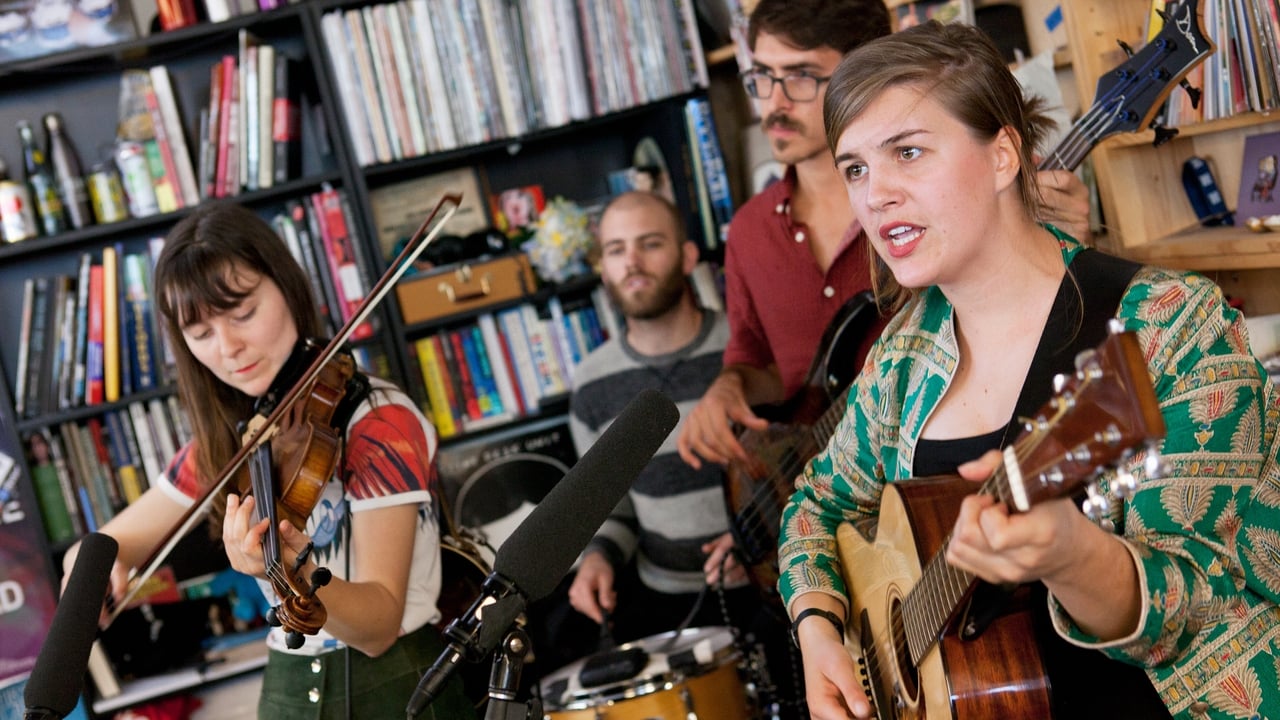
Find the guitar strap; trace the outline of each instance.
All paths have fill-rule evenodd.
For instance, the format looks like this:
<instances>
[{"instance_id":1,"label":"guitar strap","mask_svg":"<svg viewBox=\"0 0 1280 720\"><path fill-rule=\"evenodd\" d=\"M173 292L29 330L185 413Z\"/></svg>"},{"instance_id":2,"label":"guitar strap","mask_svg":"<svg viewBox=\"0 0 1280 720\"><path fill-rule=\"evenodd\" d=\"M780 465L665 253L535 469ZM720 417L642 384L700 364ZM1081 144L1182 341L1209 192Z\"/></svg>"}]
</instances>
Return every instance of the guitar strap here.
<instances>
[{"instance_id":1,"label":"guitar strap","mask_svg":"<svg viewBox=\"0 0 1280 720\"><path fill-rule=\"evenodd\" d=\"M1052 391L1052 377L1059 373L1073 373L1076 354L1099 346L1108 334L1108 321L1114 317L1124 293L1142 265L1091 249L1078 251L1063 281L1017 403L1015 413L1001 446L1006 446L1022 427L1018 418L1030 417L1047 402ZM1097 652L1067 643L1054 631L1047 612L1047 591L1042 583L1031 583L1029 601L1043 664L1051 682L1054 717L1089 717L1093 720L1169 719L1169 713L1143 671L1136 666L1109 659ZM966 615L982 627L1005 607L1011 594L981 582ZM1095 691L1099 681L1119 690L1102 699Z\"/></svg>"},{"instance_id":2,"label":"guitar strap","mask_svg":"<svg viewBox=\"0 0 1280 720\"><path fill-rule=\"evenodd\" d=\"M1114 315L1129 284L1142 265L1091 249L1083 249L1076 254L1063 280L1016 405L1014 415L1001 446L1005 446L1016 436L1021 424L1018 419L1030 417L1047 402L1052 391L1052 377L1060 373L1073 373L1077 353L1095 348L1106 338L1108 322Z\"/></svg>"}]
</instances>

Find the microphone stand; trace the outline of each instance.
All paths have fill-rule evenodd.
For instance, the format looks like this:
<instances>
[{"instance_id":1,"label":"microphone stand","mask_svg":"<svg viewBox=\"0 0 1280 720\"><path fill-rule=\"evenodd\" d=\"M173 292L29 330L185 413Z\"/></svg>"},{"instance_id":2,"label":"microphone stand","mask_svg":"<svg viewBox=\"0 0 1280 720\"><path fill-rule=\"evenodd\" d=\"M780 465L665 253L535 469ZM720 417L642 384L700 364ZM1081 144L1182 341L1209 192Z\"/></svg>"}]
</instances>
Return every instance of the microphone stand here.
<instances>
[{"instance_id":1,"label":"microphone stand","mask_svg":"<svg viewBox=\"0 0 1280 720\"><path fill-rule=\"evenodd\" d=\"M521 703L516 698L524 662L529 648L529 636L518 623L507 634L495 652L490 676L489 697L484 720L539 720L544 716L540 699L535 695L527 702Z\"/></svg>"}]
</instances>

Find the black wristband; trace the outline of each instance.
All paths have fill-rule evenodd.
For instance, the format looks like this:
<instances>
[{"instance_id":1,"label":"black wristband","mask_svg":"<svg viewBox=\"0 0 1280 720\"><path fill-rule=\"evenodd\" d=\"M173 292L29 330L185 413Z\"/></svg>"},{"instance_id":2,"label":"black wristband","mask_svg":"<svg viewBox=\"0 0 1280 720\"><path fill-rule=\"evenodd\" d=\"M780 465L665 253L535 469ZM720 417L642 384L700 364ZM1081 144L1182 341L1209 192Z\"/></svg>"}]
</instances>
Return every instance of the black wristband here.
<instances>
[{"instance_id":1,"label":"black wristband","mask_svg":"<svg viewBox=\"0 0 1280 720\"><path fill-rule=\"evenodd\" d=\"M843 640L845 633L844 623L839 616L832 612L824 609L816 608L807 608L799 613L791 625L790 634L793 644L798 648L800 645L798 635L798 628L801 622L808 617L813 616L819 616L824 618L831 622L836 629L839 635Z\"/></svg>"}]
</instances>

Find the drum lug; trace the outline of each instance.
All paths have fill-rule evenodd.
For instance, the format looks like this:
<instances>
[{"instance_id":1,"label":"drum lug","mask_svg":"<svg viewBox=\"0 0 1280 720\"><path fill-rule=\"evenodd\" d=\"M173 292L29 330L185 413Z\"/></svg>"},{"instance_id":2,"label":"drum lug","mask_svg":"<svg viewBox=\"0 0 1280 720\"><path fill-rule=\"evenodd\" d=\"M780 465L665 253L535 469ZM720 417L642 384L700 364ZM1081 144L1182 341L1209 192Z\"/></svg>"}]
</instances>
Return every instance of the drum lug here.
<instances>
[{"instance_id":1,"label":"drum lug","mask_svg":"<svg viewBox=\"0 0 1280 720\"><path fill-rule=\"evenodd\" d=\"M694 707L692 694L687 685L681 686L680 694L686 709L686 720L698 720L698 716Z\"/></svg>"}]
</instances>

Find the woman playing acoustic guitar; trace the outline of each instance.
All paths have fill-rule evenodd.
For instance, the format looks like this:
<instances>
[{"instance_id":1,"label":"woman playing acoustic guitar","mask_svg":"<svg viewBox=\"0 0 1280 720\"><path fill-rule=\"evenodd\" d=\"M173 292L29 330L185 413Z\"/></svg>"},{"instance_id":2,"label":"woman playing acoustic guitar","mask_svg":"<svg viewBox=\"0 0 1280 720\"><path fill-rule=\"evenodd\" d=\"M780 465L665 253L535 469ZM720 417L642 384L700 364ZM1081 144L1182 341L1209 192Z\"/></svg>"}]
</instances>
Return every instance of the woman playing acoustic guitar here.
<instances>
[{"instance_id":1,"label":"woman playing acoustic guitar","mask_svg":"<svg viewBox=\"0 0 1280 720\"><path fill-rule=\"evenodd\" d=\"M439 632L440 538L436 514L435 430L401 389L372 377L362 389L358 373L331 418L346 446L337 459L337 472L321 478L318 497L302 531L283 518L274 537L268 519L257 520L258 496L244 497L235 487L214 501L213 517L233 568L263 580L271 598L282 568L291 570L308 543L314 544L295 574L305 585L322 565L332 572L331 582L311 591L327 610L327 620L316 634L290 639L281 628L272 628L258 717L274 719L400 717L422 673L444 649ZM111 577L115 598L123 597L129 569L140 564L241 448L240 424L262 410L257 403L281 399L310 363L305 341L321 330L308 279L281 239L256 214L231 204L204 206L177 224L169 235L155 272L155 297L177 361L179 393L191 417L196 441L181 449L149 491L100 529L120 542L119 559ZM456 683L422 716L442 718L474 717L474 711ZM277 540L278 559L264 558L263 538ZM69 569L76 553L72 549L63 564Z\"/></svg>"},{"instance_id":2,"label":"woman playing acoustic guitar","mask_svg":"<svg viewBox=\"0 0 1280 720\"><path fill-rule=\"evenodd\" d=\"M1207 278L1112 259L1039 222L1039 199L1031 157L1045 125L1038 105L1026 102L995 47L974 27L931 23L868 43L845 57L828 85L825 108L827 136L852 207L876 251L880 294L898 309L850 391L846 413L827 448L808 464L783 518L780 544L781 588L803 653L808 701L813 717L966 717L1147 717L1211 718L1280 717L1279 614L1272 577L1237 551L1268 485L1275 498L1275 393L1249 348L1242 318ZM1151 451L1115 455L1137 485L1122 495L1124 472L1107 474L1089 503L1097 524L1066 496L1008 509L1021 495L972 494L914 538L934 537L942 561L924 569L917 584L868 581L913 566L914 552L891 553L887 518L936 510L937 501L902 512L911 478L949 474L1037 492L1072 478L1020 467L1035 446L1022 442L1022 426L1049 398L1054 373L1073 373L1076 352L1131 341L1130 385L1117 395L1122 405L1146 385L1161 464ZM985 580L970 604L958 602L959 625L927 625L917 589L926 576ZM1046 704L1033 711L1003 704L1019 689L1007 671L1026 657L1041 656L1050 682ZM930 659L953 649L968 661L1019 605L1029 608L1028 641L970 664ZM1115 428L1104 422L1063 448L1055 467L1103 464L1076 448L1096 443L1104 451ZM846 548L872 535L842 523L875 519L878 554L855 555ZM1081 670L1093 659L1114 664L1058 683L1055 670ZM1066 413L1096 411L1081 394L1055 407ZM1105 328L1113 317L1135 336L1108 338ZM884 608L869 604L859 586L886 593ZM1107 367L1069 383L1106 382ZM859 652L845 650L844 626ZM1057 431L1049 421L1028 436ZM1119 698L1135 688L1149 697ZM890 622L868 628L876 614ZM1120 672L1139 668L1135 681Z\"/></svg>"}]
</instances>

